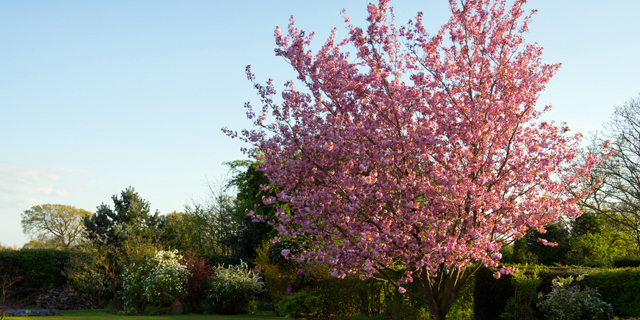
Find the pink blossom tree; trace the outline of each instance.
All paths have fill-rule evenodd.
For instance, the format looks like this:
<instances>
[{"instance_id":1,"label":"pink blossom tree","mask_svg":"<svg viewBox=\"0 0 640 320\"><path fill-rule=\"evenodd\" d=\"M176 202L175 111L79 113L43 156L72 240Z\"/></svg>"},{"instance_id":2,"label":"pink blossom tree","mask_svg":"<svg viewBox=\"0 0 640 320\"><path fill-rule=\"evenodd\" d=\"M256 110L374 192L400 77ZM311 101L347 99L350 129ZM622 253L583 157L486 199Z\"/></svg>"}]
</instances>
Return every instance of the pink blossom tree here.
<instances>
[{"instance_id":1,"label":"pink blossom tree","mask_svg":"<svg viewBox=\"0 0 640 320\"><path fill-rule=\"evenodd\" d=\"M541 114L550 108L535 109L537 97L560 66L541 63L542 47L523 42L532 13L524 14L525 0L517 0L509 9L503 0L450 0L451 19L432 37L424 29L420 12L407 26L396 28L388 0L380 0L378 5L369 4L366 30L349 25L349 37L337 43L335 31L315 55L308 48L314 35L297 29L292 18L285 36L276 28L276 55L284 58L298 73L299 90L292 81L287 82L278 103L272 79L262 86L247 67L248 78L254 82L264 106L256 113L248 102L246 108L255 128L238 133L225 128L227 135L239 137L261 151L245 149L247 154L263 161L261 168L278 190L277 197L264 198L264 203L287 203L289 211L280 206L274 224L282 237L311 237L313 249L290 255L298 261L328 264L336 278L357 272L363 277L398 275L393 282L402 294L406 283L415 282L418 291L408 293L425 302L436 319L445 319L461 286L481 265L499 267L501 247L532 229L541 230L561 214L574 217L581 213L575 203L590 191L580 187L597 161L593 155L578 165L580 134L568 136L568 127L538 120ZM516 271L505 266L494 277Z\"/></svg>"}]
</instances>

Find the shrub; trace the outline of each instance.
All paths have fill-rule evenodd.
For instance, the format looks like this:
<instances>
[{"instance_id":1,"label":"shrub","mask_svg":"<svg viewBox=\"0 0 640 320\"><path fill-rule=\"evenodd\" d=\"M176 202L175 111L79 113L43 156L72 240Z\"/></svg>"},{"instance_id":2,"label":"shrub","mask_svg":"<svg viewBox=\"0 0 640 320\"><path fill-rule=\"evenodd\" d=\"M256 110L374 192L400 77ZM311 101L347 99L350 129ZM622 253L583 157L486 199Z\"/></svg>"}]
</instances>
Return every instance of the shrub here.
<instances>
[{"instance_id":1,"label":"shrub","mask_svg":"<svg viewBox=\"0 0 640 320\"><path fill-rule=\"evenodd\" d=\"M257 273L249 269L247 263L241 262L240 265L225 268L221 265L214 269L215 273L210 282L210 288L207 293L208 302L212 305L212 311L217 313L226 314L236 314L249 313L250 302L255 299L255 295L263 290L264 284Z\"/></svg>"},{"instance_id":2,"label":"shrub","mask_svg":"<svg viewBox=\"0 0 640 320\"><path fill-rule=\"evenodd\" d=\"M185 286L189 276L189 272L186 267L178 262L182 257L174 251L157 251L152 247L141 248L136 256L129 256L131 264L125 265L124 269L122 289L120 292L125 302L126 308L135 308L139 312L143 312L147 304L156 305L159 311L163 304L168 303L177 298L181 298L185 292Z\"/></svg>"},{"instance_id":3,"label":"shrub","mask_svg":"<svg viewBox=\"0 0 640 320\"><path fill-rule=\"evenodd\" d=\"M501 315L502 318L509 320L523 320L534 319L531 305L536 296L537 289L542 281L538 276L538 270L536 267L530 275L527 275L525 271L518 272L516 275L511 278L511 282L515 289L514 296L508 300L504 311Z\"/></svg>"},{"instance_id":4,"label":"shrub","mask_svg":"<svg viewBox=\"0 0 640 320\"><path fill-rule=\"evenodd\" d=\"M108 278L103 267L103 262L107 256L97 248L91 247L79 247L76 255L71 256L69 265L64 269L64 273L68 279L74 286L90 296L97 306L105 293L109 290L108 283Z\"/></svg>"},{"instance_id":5,"label":"shrub","mask_svg":"<svg viewBox=\"0 0 640 320\"><path fill-rule=\"evenodd\" d=\"M127 310L132 308L142 313L148 303L144 293L145 293L144 281L151 271L154 266L150 260L158 251L155 247L142 244L133 244L129 243L125 248L126 254L122 254L118 257L119 263L123 269L121 276L122 278L122 286L119 292L124 302L124 306Z\"/></svg>"},{"instance_id":6,"label":"shrub","mask_svg":"<svg viewBox=\"0 0 640 320\"><path fill-rule=\"evenodd\" d=\"M310 290L304 290L295 293L292 295L282 299L279 305L278 314L285 317L293 317L297 318L304 317L319 317L323 312L325 304L321 296L318 292Z\"/></svg>"},{"instance_id":7,"label":"shrub","mask_svg":"<svg viewBox=\"0 0 640 320\"><path fill-rule=\"evenodd\" d=\"M178 298L182 298L185 293L185 289L190 273L185 265L179 264L179 259L182 259L182 256L178 255L176 251L158 251L155 256L149 259L149 263L153 266L150 273L146 277L143 282L144 288L144 297L153 305L157 305L159 311L164 303L169 303Z\"/></svg>"},{"instance_id":8,"label":"shrub","mask_svg":"<svg viewBox=\"0 0 640 320\"><path fill-rule=\"evenodd\" d=\"M213 271L204 258L196 258L191 251L186 254L186 259L182 262L187 268L191 275L188 280L186 286L187 295L186 295L185 300L191 310L196 313L202 313L202 304L209 281L213 275Z\"/></svg>"},{"instance_id":9,"label":"shrub","mask_svg":"<svg viewBox=\"0 0 640 320\"><path fill-rule=\"evenodd\" d=\"M595 320L601 320L610 319L613 315L613 310L610 304L603 301L595 289L585 287L583 288L576 284L572 285L573 277L554 279L552 291L545 295L540 292L539 297L540 301L537 305L548 320L580 320L584 319ZM579 276L576 280L581 281L584 276Z\"/></svg>"},{"instance_id":10,"label":"shrub","mask_svg":"<svg viewBox=\"0 0 640 320\"><path fill-rule=\"evenodd\" d=\"M293 260L282 260L275 264L269 263L268 252L272 244L267 241L262 244L256 251L256 262L262 269L262 273L264 276L266 297L275 303L281 302L279 301L288 295L288 289L292 280L296 278L297 269L293 267L282 268L278 264L294 264Z\"/></svg>"}]
</instances>

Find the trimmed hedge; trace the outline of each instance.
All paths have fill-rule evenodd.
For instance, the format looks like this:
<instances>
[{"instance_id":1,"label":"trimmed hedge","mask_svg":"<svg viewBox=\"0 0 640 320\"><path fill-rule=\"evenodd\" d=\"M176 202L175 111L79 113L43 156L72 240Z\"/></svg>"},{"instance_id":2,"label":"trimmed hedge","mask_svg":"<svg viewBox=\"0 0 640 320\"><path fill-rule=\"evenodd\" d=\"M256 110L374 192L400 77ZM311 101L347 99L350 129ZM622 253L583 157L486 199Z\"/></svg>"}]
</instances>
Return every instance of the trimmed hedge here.
<instances>
[{"instance_id":1,"label":"trimmed hedge","mask_svg":"<svg viewBox=\"0 0 640 320\"><path fill-rule=\"evenodd\" d=\"M69 266L71 256L76 254L74 252L49 249L27 249L15 251L0 251L0 275L22 276L24 279L15 286L22 288L40 288L50 286L61 286L67 283L67 278L63 273L64 268Z\"/></svg>"},{"instance_id":2,"label":"trimmed hedge","mask_svg":"<svg viewBox=\"0 0 640 320\"><path fill-rule=\"evenodd\" d=\"M613 263L614 267L618 268L633 267L640 267L640 258L626 257L624 258L619 258L615 259Z\"/></svg>"},{"instance_id":3,"label":"trimmed hedge","mask_svg":"<svg viewBox=\"0 0 640 320\"><path fill-rule=\"evenodd\" d=\"M615 315L621 317L640 317L640 269L636 268L627 268L623 269L612 269L602 270L596 273L591 274L585 278L585 283L588 287L596 288L601 295L603 300L611 304L614 310Z\"/></svg>"},{"instance_id":4,"label":"trimmed hedge","mask_svg":"<svg viewBox=\"0 0 640 320\"><path fill-rule=\"evenodd\" d=\"M493 274L498 270L495 268L482 267L475 273L474 298L474 316L475 320L504 320L499 316L504 310L507 302L514 294L514 288L511 282L511 276L503 276L499 279L494 279Z\"/></svg>"},{"instance_id":5,"label":"trimmed hedge","mask_svg":"<svg viewBox=\"0 0 640 320\"><path fill-rule=\"evenodd\" d=\"M576 277L586 273L585 279L578 285L585 285L592 288L596 288L601 295L603 300L613 306L615 315L621 317L640 317L640 268L614 269L592 269L561 267L548 267L539 269L539 277L543 280L537 292L549 293L551 289L553 279L559 277L566 278L570 276ZM474 315L476 320L501 320L500 315L504 310L507 300L514 295L514 289L511 283L512 276L503 276L497 280L492 276L499 269L482 267L476 274L474 293ZM536 317L540 318L537 308L534 306ZM527 272L522 266L519 272Z\"/></svg>"}]
</instances>

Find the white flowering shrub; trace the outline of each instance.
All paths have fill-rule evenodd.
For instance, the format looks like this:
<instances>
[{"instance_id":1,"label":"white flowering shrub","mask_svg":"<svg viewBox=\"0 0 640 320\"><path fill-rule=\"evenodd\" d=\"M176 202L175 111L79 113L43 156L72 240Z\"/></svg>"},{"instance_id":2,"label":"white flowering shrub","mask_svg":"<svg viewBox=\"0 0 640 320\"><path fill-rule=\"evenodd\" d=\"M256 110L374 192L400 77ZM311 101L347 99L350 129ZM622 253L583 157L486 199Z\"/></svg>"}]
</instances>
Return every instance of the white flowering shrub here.
<instances>
[{"instance_id":1,"label":"white flowering shrub","mask_svg":"<svg viewBox=\"0 0 640 320\"><path fill-rule=\"evenodd\" d=\"M225 268L221 265L214 269L215 273L211 280L209 289L207 292L207 301L211 306L213 312L224 314L237 314L248 313L256 294L263 290L264 284L259 274L249 269L246 263L241 261L240 265Z\"/></svg>"},{"instance_id":2,"label":"white flowering shrub","mask_svg":"<svg viewBox=\"0 0 640 320\"><path fill-rule=\"evenodd\" d=\"M182 298L186 293L185 288L190 275L187 267L178 262L183 258L175 251L159 251L154 257L150 259L154 266L151 271L143 281L144 293L145 298L153 305L160 307L163 303L169 303L177 298Z\"/></svg>"},{"instance_id":3,"label":"white flowering shrub","mask_svg":"<svg viewBox=\"0 0 640 320\"><path fill-rule=\"evenodd\" d=\"M613 310L610 304L602 300L600 294L594 289L587 287L581 287L576 284L571 284L574 280L573 277L563 278L558 277L552 281L552 291L544 296L541 292L538 297L540 301L537 305L542 313L545 315L545 319L552 320L600 320L611 319L613 316ZM579 281L583 279L582 275L575 280Z\"/></svg>"},{"instance_id":4,"label":"white flowering shrub","mask_svg":"<svg viewBox=\"0 0 640 320\"><path fill-rule=\"evenodd\" d=\"M124 299L126 307L133 307L144 310L144 306L151 304L159 308L164 304L172 301L185 295L185 286L189 278L190 274L186 266L180 264L179 260L183 258L174 251L158 251L152 256L148 257L141 263L134 263L129 266L125 266L123 277L123 285L120 293Z\"/></svg>"}]
</instances>

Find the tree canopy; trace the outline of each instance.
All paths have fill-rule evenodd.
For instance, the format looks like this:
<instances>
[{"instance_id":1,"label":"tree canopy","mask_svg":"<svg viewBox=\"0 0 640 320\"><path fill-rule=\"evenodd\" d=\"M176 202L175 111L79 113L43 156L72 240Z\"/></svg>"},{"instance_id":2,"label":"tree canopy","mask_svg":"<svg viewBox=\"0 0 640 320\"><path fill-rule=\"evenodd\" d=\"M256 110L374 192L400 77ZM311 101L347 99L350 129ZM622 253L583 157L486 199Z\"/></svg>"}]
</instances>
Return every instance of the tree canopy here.
<instances>
[{"instance_id":1,"label":"tree canopy","mask_svg":"<svg viewBox=\"0 0 640 320\"><path fill-rule=\"evenodd\" d=\"M50 244L56 247L63 247L67 248L79 243L82 238L83 232L83 219L91 214L91 212L68 205L56 204L44 204L32 207L21 214L21 222L24 234L28 234L40 239L47 239Z\"/></svg>"},{"instance_id":2,"label":"tree canopy","mask_svg":"<svg viewBox=\"0 0 640 320\"><path fill-rule=\"evenodd\" d=\"M606 217L612 221L632 239L636 248L636 254L640 254L640 96L616 107L616 108L609 122L605 124L605 131L597 134L593 137L591 150L595 152L602 143L608 141L610 148L606 151L607 155L602 163L598 165L594 171L593 181L601 181L602 183L596 185L594 191L582 204L588 210Z\"/></svg>"},{"instance_id":3,"label":"tree canopy","mask_svg":"<svg viewBox=\"0 0 640 320\"><path fill-rule=\"evenodd\" d=\"M365 277L395 275L399 278L387 277L404 293L404 283L415 282L419 290L410 294L426 303L436 319L444 319L462 285L479 265L498 266L501 246L533 229L540 231L562 214L573 217L581 213L576 203L590 191L579 183L587 179L597 159L590 155L585 163L577 163L581 134L569 135L567 126L538 120L549 106L536 110L536 99L560 66L541 62L542 47L523 41L531 16L524 13L525 0L518 0L509 8L503 0L450 1L451 19L433 36L427 35L420 12L408 25L398 28L393 21L393 11L385 0L369 5L366 29L349 25L349 37L336 41L336 30L315 55L309 48L313 35L296 28L292 17L285 36L276 28L276 55L284 58L298 74L297 82L287 81L277 104L276 90L272 80L260 85L248 66L247 77L254 83L263 103L257 112L247 103L247 113L255 128L240 133L224 128L230 137L239 137L257 149L244 149L250 155L265 162L258 167L279 190L278 195L262 198L267 206L281 200L291 211L279 205L274 223L281 237L312 237L312 249L293 255L294 260L329 264L334 277L359 272ZM494 276L514 271L510 268L503 268ZM266 218L250 211L256 221Z\"/></svg>"},{"instance_id":4,"label":"tree canopy","mask_svg":"<svg viewBox=\"0 0 640 320\"><path fill-rule=\"evenodd\" d=\"M118 245L132 234L138 234L142 233L157 234L162 228L164 223L157 210L154 214L150 214L150 203L139 196L132 186L121 192L120 197L113 195L112 198L114 205L114 210L104 203L97 207L96 213L85 218L83 222L85 227L88 239L99 245Z\"/></svg>"}]
</instances>

